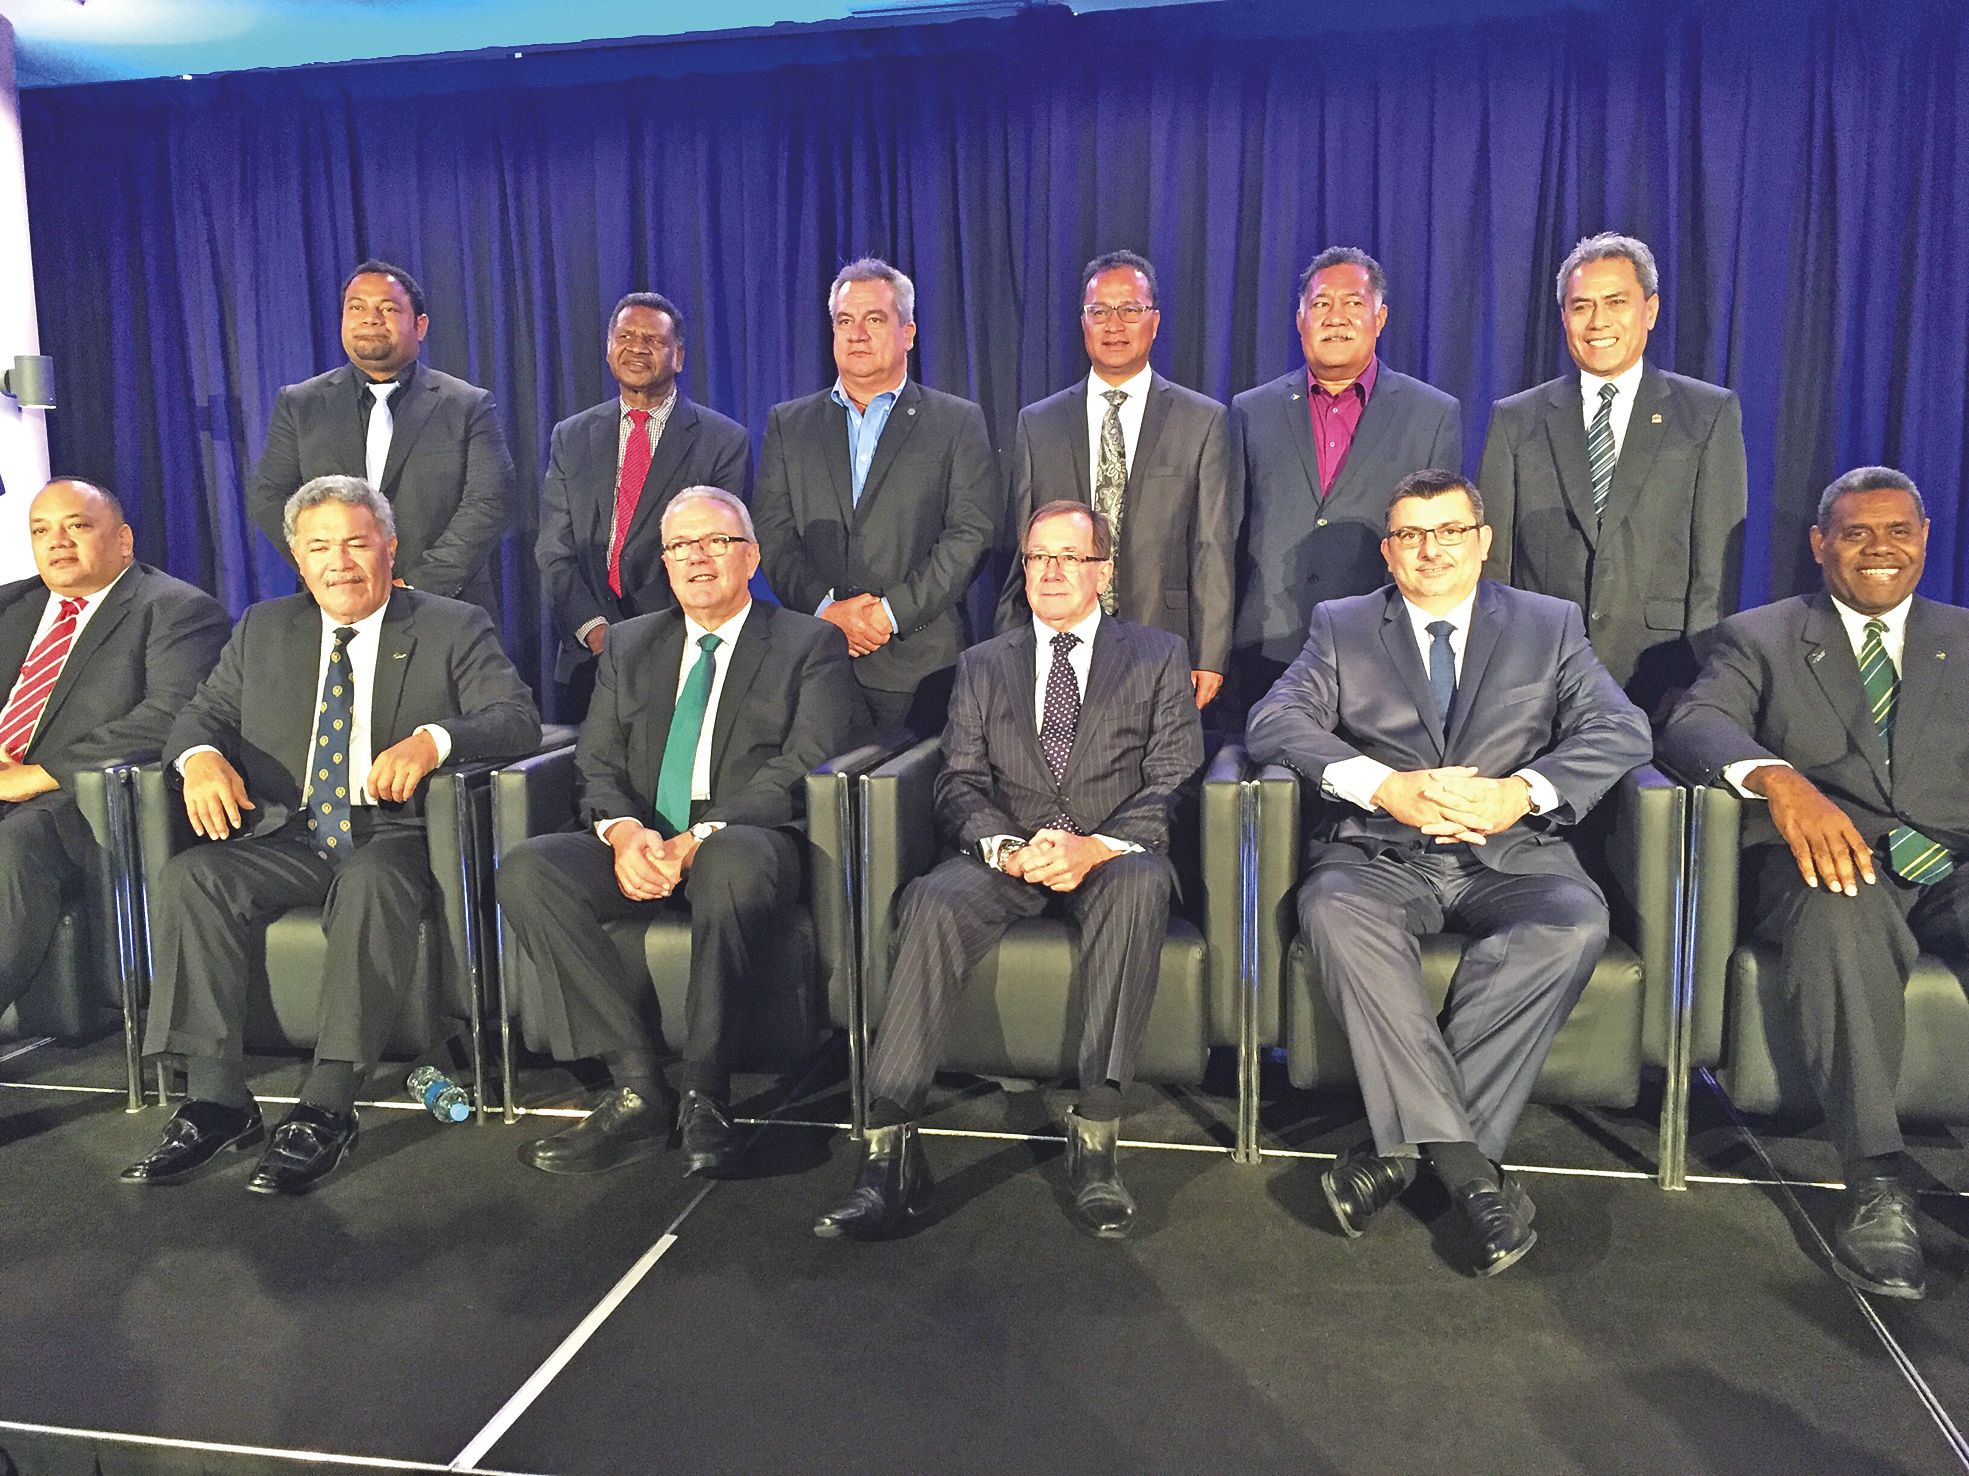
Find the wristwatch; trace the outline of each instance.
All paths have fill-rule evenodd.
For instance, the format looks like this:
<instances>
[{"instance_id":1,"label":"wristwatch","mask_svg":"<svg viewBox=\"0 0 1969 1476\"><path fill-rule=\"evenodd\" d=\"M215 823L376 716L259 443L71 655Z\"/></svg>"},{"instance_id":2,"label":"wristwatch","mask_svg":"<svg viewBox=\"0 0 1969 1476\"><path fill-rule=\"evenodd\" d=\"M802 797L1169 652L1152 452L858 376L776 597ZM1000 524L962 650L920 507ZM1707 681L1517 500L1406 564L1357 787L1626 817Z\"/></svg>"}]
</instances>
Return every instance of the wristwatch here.
<instances>
[{"instance_id":1,"label":"wristwatch","mask_svg":"<svg viewBox=\"0 0 1969 1476\"><path fill-rule=\"evenodd\" d=\"M701 843L724 826L724 822L702 821L689 827L689 833Z\"/></svg>"}]
</instances>

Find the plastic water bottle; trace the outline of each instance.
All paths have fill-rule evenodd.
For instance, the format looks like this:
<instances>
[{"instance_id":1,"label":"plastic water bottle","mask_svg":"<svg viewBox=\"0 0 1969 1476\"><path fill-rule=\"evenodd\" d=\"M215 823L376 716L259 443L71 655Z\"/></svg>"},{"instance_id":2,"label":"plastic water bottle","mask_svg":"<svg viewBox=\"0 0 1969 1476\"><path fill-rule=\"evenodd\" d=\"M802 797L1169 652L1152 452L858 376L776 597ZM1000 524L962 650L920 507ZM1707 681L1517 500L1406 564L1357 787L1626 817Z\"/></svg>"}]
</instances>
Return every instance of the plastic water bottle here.
<instances>
[{"instance_id":1,"label":"plastic water bottle","mask_svg":"<svg viewBox=\"0 0 1969 1476\"><path fill-rule=\"evenodd\" d=\"M412 1099L420 1102L440 1121L454 1123L465 1121L472 1113L469 1094L432 1066L426 1065L412 1070L406 1081L406 1088Z\"/></svg>"}]
</instances>

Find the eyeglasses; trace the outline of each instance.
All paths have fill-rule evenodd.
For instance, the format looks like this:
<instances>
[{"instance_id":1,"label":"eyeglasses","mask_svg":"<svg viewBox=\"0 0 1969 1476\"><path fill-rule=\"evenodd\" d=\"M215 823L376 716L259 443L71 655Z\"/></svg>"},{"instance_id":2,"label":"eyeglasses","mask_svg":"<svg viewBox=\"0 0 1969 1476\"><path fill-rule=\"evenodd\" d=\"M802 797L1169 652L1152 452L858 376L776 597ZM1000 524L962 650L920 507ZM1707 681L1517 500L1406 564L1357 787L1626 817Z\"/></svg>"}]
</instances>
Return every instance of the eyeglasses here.
<instances>
[{"instance_id":1,"label":"eyeglasses","mask_svg":"<svg viewBox=\"0 0 1969 1476\"><path fill-rule=\"evenodd\" d=\"M701 551L711 558L724 558L735 546L748 544L754 541L741 536L715 533L696 538L676 538L662 544L661 553L665 558L679 562L685 561L695 552Z\"/></svg>"},{"instance_id":2,"label":"eyeglasses","mask_svg":"<svg viewBox=\"0 0 1969 1476\"><path fill-rule=\"evenodd\" d=\"M1130 302L1116 305L1102 303L1086 304L1080 311L1087 323L1097 326L1104 325L1111 317L1117 317L1123 324L1133 325L1139 322L1145 314L1158 311L1155 305Z\"/></svg>"},{"instance_id":3,"label":"eyeglasses","mask_svg":"<svg viewBox=\"0 0 1969 1476\"><path fill-rule=\"evenodd\" d=\"M1461 546L1466 539L1484 525L1450 523L1431 528L1401 527L1387 530L1386 537L1405 550L1419 549L1426 537L1433 536L1439 546L1448 548Z\"/></svg>"},{"instance_id":4,"label":"eyeglasses","mask_svg":"<svg viewBox=\"0 0 1969 1476\"><path fill-rule=\"evenodd\" d=\"M1042 570L1048 561L1056 562L1068 576L1076 574L1083 565L1109 563L1105 557L1069 552L1061 553L1029 552L1022 555L1023 566L1030 571Z\"/></svg>"}]
</instances>

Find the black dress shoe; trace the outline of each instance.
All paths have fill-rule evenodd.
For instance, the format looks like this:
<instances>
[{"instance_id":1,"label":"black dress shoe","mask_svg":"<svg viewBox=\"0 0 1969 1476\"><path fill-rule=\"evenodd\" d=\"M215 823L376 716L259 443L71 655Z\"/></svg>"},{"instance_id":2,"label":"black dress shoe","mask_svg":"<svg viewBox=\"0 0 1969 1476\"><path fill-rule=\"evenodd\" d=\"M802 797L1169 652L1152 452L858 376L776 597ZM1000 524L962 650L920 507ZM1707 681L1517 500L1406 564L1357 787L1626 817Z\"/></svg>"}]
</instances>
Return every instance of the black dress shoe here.
<instances>
[{"instance_id":1,"label":"black dress shoe","mask_svg":"<svg viewBox=\"0 0 1969 1476\"><path fill-rule=\"evenodd\" d=\"M1124 1238L1129 1232L1135 1212L1135 1202L1119 1176L1116 1165L1119 1119L1091 1121L1070 1110L1067 1116L1067 1173L1072 1200L1069 1217L1076 1228L1095 1238Z\"/></svg>"},{"instance_id":2,"label":"black dress shoe","mask_svg":"<svg viewBox=\"0 0 1969 1476\"><path fill-rule=\"evenodd\" d=\"M297 1195L311 1191L341 1163L355 1145L360 1131L354 1110L345 1113L303 1102L295 1105L272 1132L266 1149L246 1187L253 1193Z\"/></svg>"},{"instance_id":3,"label":"black dress shoe","mask_svg":"<svg viewBox=\"0 0 1969 1476\"><path fill-rule=\"evenodd\" d=\"M1473 1270L1478 1276L1487 1277L1501 1273L1522 1258L1535 1244L1537 1236L1516 1201L1530 1203L1520 1187L1515 1199L1508 1189L1483 1180L1475 1180L1452 1189L1452 1198L1474 1238Z\"/></svg>"},{"instance_id":4,"label":"black dress shoe","mask_svg":"<svg viewBox=\"0 0 1969 1476\"><path fill-rule=\"evenodd\" d=\"M686 1174L712 1178L725 1177L733 1171L741 1154L743 1141L723 1102L705 1092L690 1089L684 1093L679 1117L681 1146L686 1156Z\"/></svg>"},{"instance_id":5,"label":"black dress shoe","mask_svg":"<svg viewBox=\"0 0 1969 1476\"><path fill-rule=\"evenodd\" d=\"M1412 1185L1417 1175L1417 1156L1380 1156L1368 1144L1343 1153L1321 1176L1322 1191L1343 1233L1349 1238L1361 1237L1371 1216L1389 1204Z\"/></svg>"},{"instance_id":6,"label":"black dress shoe","mask_svg":"<svg viewBox=\"0 0 1969 1476\"><path fill-rule=\"evenodd\" d=\"M628 1088L615 1088L605 1093L587 1118L558 1133L519 1146L519 1161L543 1172L561 1174L588 1174L605 1172L665 1151L673 1125L669 1109Z\"/></svg>"},{"instance_id":7,"label":"black dress shoe","mask_svg":"<svg viewBox=\"0 0 1969 1476\"><path fill-rule=\"evenodd\" d=\"M119 1174L120 1182L159 1184L178 1182L194 1175L225 1149L246 1149L259 1143L263 1135L263 1122L259 1107L238 1108L203 1100L186 1100L165 1125L159 1145Z\"/></svg>"},{"instance_id":8,"label":"black dress shoe","mask_svg":"<svg viewBox=\"0 0 1969 1476\"><path fill-rule=\"evenodd\" d=\"M813 1233L822 1238L882 1239L898 1234L910 1221L922 1217L930 1208L934 1184L918 1138L915 1122L867 1129L855 1187L846 1202L817 1219Z\"/></svg>"},{"instance_id":9,"label":"black dress shoe","mask_svg":"<svg viewBox=\"0 0 1969 1476\"><path fill-rule=\"evenodd\" d=\"M1913 1216L1913 1194L1892 1176L1855 1180L1842 1195L1841 1212L1832 1234L1835 1272L1845 1281L1873 1295L1916 1301L1925 1296L1926 1267Z\"/></svg>"}]
</instances>

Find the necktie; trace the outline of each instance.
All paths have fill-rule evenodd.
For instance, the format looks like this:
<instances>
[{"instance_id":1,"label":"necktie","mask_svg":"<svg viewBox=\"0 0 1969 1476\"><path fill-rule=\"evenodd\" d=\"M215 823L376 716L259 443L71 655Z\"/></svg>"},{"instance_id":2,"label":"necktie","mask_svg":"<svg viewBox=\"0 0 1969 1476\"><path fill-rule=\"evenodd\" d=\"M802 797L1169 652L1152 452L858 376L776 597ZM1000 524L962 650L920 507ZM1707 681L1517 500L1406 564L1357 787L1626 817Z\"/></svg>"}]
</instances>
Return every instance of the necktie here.
<instances>
[{"instance_id":1,"label":"necktie","mask_svg":"<svg viewBox=\"0 0 1969 1476\"><path fill-rule=\"evenodd\" d=\"M1125 439L1119 416L1120 408L1128 397L1127 392L1111 388L1102 394L1108 405L1102 424L1094 493L1094 507L1107 518L1111 536L1118 545L1127 475ZM1115 609L1114 582L1099 596L1103 611L1111 615Z\"/></svg>"},{"instance_id":2,"label":"necktie","mask_svg":"<svg viewBox=\"0 0 1969 1476\"><path fill-rule=\"evenodd\" d=\"M1039 734L1042 752L1056 783L1063 781L1074 743L1081 706L1080 692L1069 658L1081 639L1068 631L1052 636L1053 658L1045 689L1044 709ZM1062 812L1053 821L1054 826L1078 834L1078 827Z\"/></svg>"},{"instance_id":3,"label":"necktie","mask_svg":"<svg viewBox=\"0 0 1969 1476\"><path fill-rule=\"evenodd\" d=\"M351 809L348 752L355 707L353 677L347 647L357 632L352 627L335 627L334 640L322 686L318 712L312 770L306 798L307 823L315 848L331 860L347 853L352 843L350 828Z\"/></svg>"},{"instance_id":4,"label":"necktie","mask_svg":"<svg viewBox=\"0 0 1969 1476\"><path fill-rule=\"evenodd\" d=\"M708 707L715 669L714 651L722 642L718 635L706 633L698 641L701 652L685 680L677 700L661 759L655 805L657 812L675 834L689 827L696 751Z\"/></svg>"},{"instance_id":5,"label":"necktie","mask_svg":"<svg viewBox=\"0 0 1969 1476\"><path fill-rule=\"evenodd\" d=\"M1455 658L1450 639L1455 627L1448 621L1436 620L1425 628L1432 637L1429 659L1429 677L1438 717L1447 732L1456 686Z\"/></svg>"},{"instance_id":6,"label":"necktie","mask_svg":"<svg viewBox=\"0 0 1969 1476\"><path fill-rule=\"evenodd\" d=\"M648 430L649 410L633 409L627 412L631 425L627 438L617 485L608 561L608 580L611 591L620 599L622 593L620 565L623 545L651 465L653 452Z\"/></svg>"},{"instance_id":7,"label":"necktie","mask_svg":"<svg viewBox=\"0 0 1969 1476\"><path fill-rule=\"evenodd\" d=\"M1602 384L1599 392L1600 402L1588 431L1587 442L1596 521L1603 518L1617 459L1611 424L1611 408L1618 391L1612 383Z\"/></svg>"},{"instance_id":8,"label":"necktie","mask_svg":"<svg viewBox=\"0 0 1969 1476\"><path fill-rule=\"evenodd\" d=\"M1898 677L1881 641L1886 628L1883 621L1872 619L1865 624L1860 656L1861 677L1873 720L1891 760L1893 733L1898 695ZM1899 825L1888 836L1888 860L1893 871L1907 881L1925 885L1941 880L1954 870L1951 852L1911 826Z\"/></svg>"},{"instance_id":9,"label":"necktie","mask_svg":"<svg viewBox=\"0 0 1969 1476\"><path fill-rule=\"evenodd\" d=\"M365 476L371 487L380 491L390 449L393 427L393 417L390 407L390 400L398 386L392 382L368 385L373 401L367 429L365 456Z\"/></svg>"},{"instance_id":10,"label":"necktie","mask_svg":"<svg viewBox=\"0 0 1969 1476\"><path fill-rule=\"evenodd\" d=\"M45 708L75 637L79 614L86 602L82 599L63 598L55 622L25 658L13 693L0 717L0 749L17 761L23 759L41 714Z\"/></svg>"}]
</instances>

